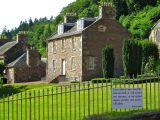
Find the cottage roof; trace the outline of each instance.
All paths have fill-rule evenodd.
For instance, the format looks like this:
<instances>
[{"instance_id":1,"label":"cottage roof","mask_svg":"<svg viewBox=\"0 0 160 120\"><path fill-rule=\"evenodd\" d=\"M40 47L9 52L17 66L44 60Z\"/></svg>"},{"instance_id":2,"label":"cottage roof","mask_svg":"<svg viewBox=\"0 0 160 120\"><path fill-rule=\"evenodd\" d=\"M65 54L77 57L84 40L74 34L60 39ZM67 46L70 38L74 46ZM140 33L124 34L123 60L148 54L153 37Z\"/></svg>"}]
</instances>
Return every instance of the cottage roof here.
<instances>
[{"instance_id":1,"label":"cottage roof","mask_svg":"<svg viewBox=\"0 0 160 120\"><path fill-rule=\"evenodd\" d=\"M69 36L74 35L81 34L82 33L84 29L87 29L85 28L93 24L97 21L97 18L82 18L80 19L84 19L84 28L79 30L77 30L77 21L75 24L71 29L66 32L65 32L62 34L55 33L55 34L48 39L49 41L52 40L60 38ZM93 21L94 19L94 23Z\"/></svg>"},{"instance_id":2,"label":"cottage roof","mask_svg":"<svg viewBox=\"0 0 160 120\"><path fill-rule=\"evenodd\" d=\"M1 46L10 41L9 39L0 39L0 46Z\"/></svg>"},{"instance_id":3,"label":"cottage roof","mask_svg":"<svg viewBox=\"0 0 160 120\"><path fill-rule=\"evenodd\" d=\"M24 65L27 65L26 61L27 57L27 54L25 53L18 58L12 62L7 65L8 68L15 67L20 67ZM42 58L42 60L40 62L41 65L46 64L47 58Z\"/></svg>"},{"instance_id":4,"label":"cottage roof","mask_svg":"<svg viewBox=\"0 0 160 120\"><path fill-rule=\"evenodd\" d=\"M17 67L23 65L27 64L26 63L26 53L25 53L22 55L14 61L8 64L7 67Z\"/></svg>"},{"instance_id":5,"label":"cottage roof","mask_svg":"<svg viewBox=\"0 0 160 120\"><path fill-rule=\"evenodd\" d=\"M153 29L155 29L160 28L160 20L158 20L152 28Z\"/></svg>"},{"instance_id":6,"label":"cottage roof","mask_svg":"<svg viewBox=\"0 0 160 120\"><path fill-rule=\"evenodd\" d=\"M13 42L8 42L1 46L0 49L0 55L2 55L8 51L10 49L16 45L18 43L15 41L11 41Z\"/></svg>"}]
</instances>

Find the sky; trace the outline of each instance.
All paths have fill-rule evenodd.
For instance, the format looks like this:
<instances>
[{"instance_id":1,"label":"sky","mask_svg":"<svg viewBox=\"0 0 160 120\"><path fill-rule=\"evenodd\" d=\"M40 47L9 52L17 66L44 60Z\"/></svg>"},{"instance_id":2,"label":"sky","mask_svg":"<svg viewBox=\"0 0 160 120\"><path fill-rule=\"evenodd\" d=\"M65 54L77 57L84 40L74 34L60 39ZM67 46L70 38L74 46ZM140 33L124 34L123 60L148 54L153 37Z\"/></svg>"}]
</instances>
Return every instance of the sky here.
<instances>
[{"instance_id":1,"label":"sky","mask_svg":"<svg viewBox=\"0 0 160 120\"><path fill-rule=\"evenodd\" d=\"M3 28L6 26L7 29L11 30L11 29L19 26L21 20L22 21L27 20L30 18L31 18L34 20L36 18L45 17L50 18L51 16L55 17L59 14L63 7L65 7L69 4L77 0L0 0L0 32L2 32Z\"/></svg>"}]
</instances>

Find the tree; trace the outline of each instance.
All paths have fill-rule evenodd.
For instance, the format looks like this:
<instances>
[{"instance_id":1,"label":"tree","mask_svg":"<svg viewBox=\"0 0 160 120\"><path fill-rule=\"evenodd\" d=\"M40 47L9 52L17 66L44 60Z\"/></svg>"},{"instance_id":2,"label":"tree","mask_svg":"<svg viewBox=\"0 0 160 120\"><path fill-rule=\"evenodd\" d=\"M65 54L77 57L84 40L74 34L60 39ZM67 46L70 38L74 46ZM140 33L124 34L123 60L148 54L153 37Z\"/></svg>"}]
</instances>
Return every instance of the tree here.
<instances>
[{"instance_id":1,"label":"tree","mask_svg":"<svg viewBox=\"0 0 160 120\"><path fill-rule=\"evenodd\" d=\"M123 64L125 76L130 76L131 78L136 77L137 77L138 74L141 74L142 58L142 47L136 39L135 41L132 37L132 39L125 40L123 46L122 50L123 60Z\"/></svg>"},{"instance_id":2,"label":"tree","mask_svg":"<svg viewBox=\"0 0 160 120\"><path fill-rule=\"evenodd\" d=\"M102 65L103 70L103 74L104 78L112 78L114 75L114 50L112 45L107 45L104 49L103 47L102 54L102 61L103 67Z\"/></svg>"},{"instance_id":3,"label":"tree","mask_svg":"<svg viewBox=\"0 0 160 120\"><path fill-rule=\"evenodd\" d=\"M140 42L142 46L143 51L142 60L142 64L143 62L142 67L142 72L143 72L146 65L149 61L150 58L154 59L152 61L156 62L159 58L159 53L158 46L154 43L148 40L143 40L141 41Z\"/></svg>"}]
</instances>

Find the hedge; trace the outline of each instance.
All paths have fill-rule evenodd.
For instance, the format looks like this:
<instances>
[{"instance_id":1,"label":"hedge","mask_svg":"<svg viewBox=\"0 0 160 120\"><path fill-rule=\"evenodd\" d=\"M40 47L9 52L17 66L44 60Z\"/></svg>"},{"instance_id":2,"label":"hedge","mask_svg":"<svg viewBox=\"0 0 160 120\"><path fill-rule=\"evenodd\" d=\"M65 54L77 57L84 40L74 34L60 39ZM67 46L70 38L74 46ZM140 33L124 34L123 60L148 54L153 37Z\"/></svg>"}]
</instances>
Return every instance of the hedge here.
<instances>
[{"instance_id":1,"label":"hedge","mask_svg":"<svg viewBox=\"0 0 160 120\"><path fill-rule=\"evenodd\" d=\"M130 76L131 78L136 77L137 77L138 74L141 74L142 58L142 47L140 43L136 40L132 38L131 39L125 40L123 46L122 50L123 62L124 72L125 76Z\"/></svg>"},{"instance_id":2,"label":"hedge","mask_svg":"<svg viewBox=\"0 0 160 120\"><path fill-rule=\"evenodd\" d=\"M112 78L114 75L114 50L112 45L107 45L106 47L102 49L102 62L103 76L105 78Z\"/></svg>"}]
</instances>

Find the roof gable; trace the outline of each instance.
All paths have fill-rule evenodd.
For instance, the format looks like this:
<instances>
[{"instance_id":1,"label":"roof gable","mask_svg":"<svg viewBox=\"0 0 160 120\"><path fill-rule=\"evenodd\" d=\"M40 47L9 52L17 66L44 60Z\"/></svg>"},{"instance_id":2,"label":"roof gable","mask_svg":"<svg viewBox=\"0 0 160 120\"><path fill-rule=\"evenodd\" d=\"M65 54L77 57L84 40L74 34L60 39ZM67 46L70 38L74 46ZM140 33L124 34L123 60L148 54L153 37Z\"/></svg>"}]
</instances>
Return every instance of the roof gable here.
<instances>
[{"instance_id":1,"label":"roof gable","mask_svg":"<svg viewBox=\"0 0 160 120\"><path fill-rule=\"evenodd\" d=\"M19 44L15 41L11 41L13 42L8 42L4 44L4 45L0 47L0 55L3 55L9 50L17 44Z\"/></svg>"},{"instance_id":2,"label":"roof gable","mask_svg":"<svg viewBox=\"0 0 160 120\"><path fill-rule=\"evenodd\" d=\"M12 62L7 65L7 67L15 67L23 65L27 64L26 63L26 53L25 53L18 58Z\"/></svg>"}]
</instances>

